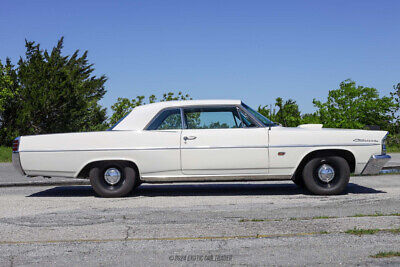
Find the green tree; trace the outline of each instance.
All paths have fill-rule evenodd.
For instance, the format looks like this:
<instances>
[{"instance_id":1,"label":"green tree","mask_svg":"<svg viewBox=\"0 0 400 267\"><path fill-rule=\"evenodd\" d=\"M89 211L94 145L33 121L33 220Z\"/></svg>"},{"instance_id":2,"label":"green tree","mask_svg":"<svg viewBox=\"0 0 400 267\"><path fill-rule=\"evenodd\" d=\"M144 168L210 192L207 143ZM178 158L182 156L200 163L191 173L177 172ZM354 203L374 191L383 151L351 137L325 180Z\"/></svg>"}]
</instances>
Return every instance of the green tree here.
<instances>
[{"instance_id":1,"label":"green tree","mask_svg":"<svg viewBox=\"0 0 400 267\"><path fill-rule=\"evenodd\" d=\"M13 96L16 89L14 88L16 84L16 73L14 67L11 63L10 59L6 58L6 65L3 65L1 61L0 62L0 112L5 110L4 109L6 104Z\"/></svg>"},{"instance_id":2,"label":"green tree","mask_svg":"<svg viewBox=\"0 0 400 267\"><path fill-rule=\"evenodd\" d=\"M278 97L276 100L276 104L275 104L279 109L277 113L276 114L277 121L281 124L286 127L295 127L301 124L301 118L299 108L295 100L290 99L284 102L282 98Z\"/></svg>"},{"instance_id":3,"label":"green tree","mask_svg":"<svg viewBox=\"0 0 400 267\"><path fill-rule=\"evenodd\" d=\"M0 64L0 89L1 93L0 98L0 145L10 145L13 138L18 137L18 131L16 125L18 124L17 117L19 109L20 104L17 100L16 96L19 92L19 88L17 80L17 71L11 63L10 59L7 59L5 65Z\"/></svg>"},{"instance_id":4,"label":"green tree","mask_svg":"<svg viewBox=\"0 0 400 267\"><path fill-rule=\"evenodd\" d=\"M263 107L259 106L258 111L260 113L266 117L273 121L281 124L286 127L295 127L301 124L302 119L297 102L291 99L285 101L280 97L276 98L275 107L278 109L273 109L267 105Z\"/></svg>"},{"instance_id":5,"label":"green tree","mask_svg":"<svg viewBox=\"0 0 400 267\"><path fill-rule=\"evenodd\" d=\"M301 116L301 124L319 124L320 122L320 118L317 113L306 113Z\"/></svg>"},{"instance_id":6,"label":"green tree","mask_svg":"<svg viewBox=\"0 0 400 267\"><path fill-rule=\"evenodd\" d=\"M388 129L391 133L395 134L399 134L400 132L400 116L398 113L400 105L400 83L397 83L399 84L393 86L394 91L392 93L391 91L391 96L394 100L398 108L396 109L392 109L392 123L390 129Z\"/></svg>"},{"instance_id":7,"label":"green tree","mask_svg":"<svg viewBox=\"0 0 400 267\"><path fill-rule=\"evenodd\" d=\"M387 139L387 145L392 148L395 147L400 150L400 121L399 108L392 110L392 120L388 128L384 129L389 131L389 135ZM399 84L393 86L393 92L391 92L391 96L394 100L398 108L400 105L400 83L397 83Z\"/></svg>"},{"instance_id":8,"label":"green tree","mask_svg":"<svg viewBox=\"0 0 400 267\"><path fill-rule=\"evenodd\" d=\"M313 100L313 104L318 108L317 112L320 118L321 123L323 123L325 127L338 128L350 128L359 129L363 128L367 125L374 125L378 126L382 129L386 129L389 127L392 120L392 112L398 109L398 104L395 103L393 97L379 97L378 91L374 88L360 86L356 86L355 82L351 80L346 80L339 84L341 88L329 91L328 97L326 102L322 102L315 99Z\"/></svg>"},{"instance_id":9,"label":"green tree","mask_svg":"<svg viewBox=\"0 0 400 267\"><path fill-rule=\"evenodd\" d=\"M263 106L259 105L257 111L257 112L261 114L265 117L274 122L277 122L276 117L276 112L275 108L272 107L272 105L267 105Z\"/></svg>"},{"instance_id":10,"label":"green tree","mask_svg":"<svg viewBox=\"0 0 400 267\"><path fill-rule=\"evenodd\" d=\"M92 75L94 70L93 65L88 62L86 50L80 57L78 49L70 56L62 55L63 43L63 38L61 38L51 52L41 49L39 44L26 40L26 47L25 58L20 58L16 71L15 86L12 86L12 97L4 107L1 115L2 123L0 131L0 136L2 144L10 143L12 139L19 135L98 130L106 128L106 110L98 104L106 92L104 85L107 79L104 75L99 77Z\"/></svg>"},{"instance_id":11,"label":"green tree","mask_svg":"<svg viewBox=\"0 0 400 267\"><path fill-rule=\"evenodd\" d=\"M127 98L118 98L117 103L113 104L111 108L113 112L112 116L110 118L109 122L110 126L115 124L129 113L134 108L141 105L153 103L158 102L158 98L154 95L150 95L146 102L145 96L138 96L130 100ZM161 102L165 101L184 100L192 99L188 94L184 94L180 92L176 95L172 92L167 92L169 93L164 93L162 97L159 101Z\"/></svg>"}]
</instances>

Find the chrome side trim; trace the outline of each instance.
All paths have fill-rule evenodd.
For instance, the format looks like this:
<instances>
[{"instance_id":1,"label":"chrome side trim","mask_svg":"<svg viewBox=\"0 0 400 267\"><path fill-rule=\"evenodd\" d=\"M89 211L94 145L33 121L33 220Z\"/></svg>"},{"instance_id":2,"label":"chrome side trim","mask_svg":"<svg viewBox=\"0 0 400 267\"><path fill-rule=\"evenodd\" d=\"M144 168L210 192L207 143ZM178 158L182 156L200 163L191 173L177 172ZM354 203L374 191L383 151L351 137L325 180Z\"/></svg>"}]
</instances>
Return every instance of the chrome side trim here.
<instances>
[{"instance_id":1,"label":"chrome side trim","mask_svg":"<svg viewBox=\"0 0 400 267\"><path fill-rule=\"evenodd\" d=\"M365 166L361 173L361 175L371 175L378 174L386 163L391 159L391 156L384 154L386 155L375 155L371 156L371 157Z\"/></svg>"},{"instance_id":2,"label":"chrome side trim","mask_svg":"<svg viewBox=\"0 0 400 267\"><path fill-rule=\"evenodd\" d=\"M20 161L20 157L19 152L12 152L12 163L14 167L21 175L25 175L25 173L23 169Z\"/></svg>"},{"instance_id":3,"label":"chrome side trim","mask_svg":"<svg viewBox=\"0 0 400 267\"><path fill-rule=\"evenodd\" d=\"M178 176L141 176L141 180L145 182L153 183L174 182L202 182L225 181L257 181L280 180L290 180L292 177L292 175L286 175L256 174L242 174L240 175L196 175L190 176L192 175Z\"/></svg>"},{"instance_id":4,"label":"chrome side trim","mask_svg":"<svg viewBox=\"0 0 400 267\"><path fill-rule=\"evenodd\" d=\"M279 148L302 147L337 147L360 146L375 146L380 144L367 144L331 144L309 145L305 145L297 144L293 145L259 146L208 146L186 147L182 147L182 149L252 149L263 148L261 149L270 148ZM131 150L135 151L138 150L142 151L151 150L179 150L179 147L155 147L151 148L110 148L88 149L74 149L68 150L70 149L62 150L22 150L18 152L68 152L85 151L89 152L94 151L127 151Z\"/></svg>"},{"instance_id":5,"label":"chrome side trim","mask_svg":"<svg viewBox=\"0 0 400 267\"><path fill-rule=\"evenodd\" d=\"M183 147L181 148L186 150L189 149L251 149L264 148L268 148L268 146L198 146L194 147Z\"/></svg>"},{"instance_id":6,"label":"chrome side trim","mask_svg":"<svg viewBox=\"0 0 400 267\"><path fill-rule=\"evenodd\" d=\"M376 146L381 145L378 143L350 143L346 144L327 144L309 145L296 144L290 145L278 145L274 146L274 145L268 147L271 148L277 148L296 147L331 147L350 146Z\"/></svg>"},{"instance_id":7,"label":"chrome side trim","mask_svg":"<svg viewBox=\"0 0 400 267\"><path fill-rule=\"evenodd\" d=\"M107 151L123 151L138 150L142 151L143 150L178 150L181 148L177 147L170 147L172 148L165 147L167 148L160 147L156 147L154 148L110 148L90 149L82 149L62 150L22 150L19 152L88 152Z\"/></svg>"}]
</instances>

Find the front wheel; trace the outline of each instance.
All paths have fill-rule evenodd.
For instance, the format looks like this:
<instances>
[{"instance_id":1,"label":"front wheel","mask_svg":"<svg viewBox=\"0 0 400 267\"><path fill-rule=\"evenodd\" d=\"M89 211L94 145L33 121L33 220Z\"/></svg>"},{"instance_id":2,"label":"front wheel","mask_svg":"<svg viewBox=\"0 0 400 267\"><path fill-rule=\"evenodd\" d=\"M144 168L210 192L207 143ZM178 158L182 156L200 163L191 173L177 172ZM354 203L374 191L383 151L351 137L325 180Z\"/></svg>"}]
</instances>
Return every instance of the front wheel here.
<instances>
[{"instance_id":1,"label":"front wheel","mask_svg":"<svg viewBox=\"0 0 400 267\"><path fill-rule=\"evenodd\" d=\"M123 197L129 194L134 188L138 183L135 170L130 166L126 164L118 162L107 162L95 166L89 171L90 182L94 190L99 196L108 198L113 197Z\"/></svg>"},{"instance_id":2,"label":"front wheel","mask_svg":"<svg viewBox=\"0 0 400 267\"><path fill-rule=\"evenodd\" d=\"M350 170L349 166L347 162L344 158L337 156L327 156L325 157L320 157L312 159L306 164L303 170L303 180L306 188L311 192L318 195L334 195L341 194L346 188L348 184L350 177Z\"/></svg>"}]
</instances>

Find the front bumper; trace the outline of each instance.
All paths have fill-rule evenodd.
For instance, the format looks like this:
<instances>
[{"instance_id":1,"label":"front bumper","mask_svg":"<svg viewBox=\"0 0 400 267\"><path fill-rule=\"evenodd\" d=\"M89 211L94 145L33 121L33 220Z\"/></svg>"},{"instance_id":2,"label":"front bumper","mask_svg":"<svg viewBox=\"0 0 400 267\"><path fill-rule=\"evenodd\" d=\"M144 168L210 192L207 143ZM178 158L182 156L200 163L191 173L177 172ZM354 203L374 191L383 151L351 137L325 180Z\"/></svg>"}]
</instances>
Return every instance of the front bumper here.
<instances>
[{"instance_id":1,"label":"front bumper","mask_svg":"<svg viewBox=\"0 0 400 267\"><path fill-rule=\"evenodd\" d=\"M21 175L25 175L25 173L22 168L20 160L20 157L18 152L12 152L12 162L14 167Z\"/></svg>"},{"instance_id":2,"label":"front bumper","mask_svg":"<svg viewBox=\"0 0 400 267\"><path fill-rule=\"evenodd\" d=\"M391 158L389 155L373 155L369 160L361 173L361 175L371 175L378 174L384 166Z\"/></svg>"}]
</instances>

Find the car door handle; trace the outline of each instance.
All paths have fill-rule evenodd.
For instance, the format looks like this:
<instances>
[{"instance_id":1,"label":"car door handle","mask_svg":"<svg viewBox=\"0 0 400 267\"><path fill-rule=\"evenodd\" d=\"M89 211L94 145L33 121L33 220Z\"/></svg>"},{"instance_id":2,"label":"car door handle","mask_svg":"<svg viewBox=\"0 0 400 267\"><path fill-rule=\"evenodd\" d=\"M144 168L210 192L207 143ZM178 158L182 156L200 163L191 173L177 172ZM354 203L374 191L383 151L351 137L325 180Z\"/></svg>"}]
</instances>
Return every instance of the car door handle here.
<instances>
[{"instance_id":1,"label":"car door handle","mask_svg":"<svg viewBox=\"0 0 400 267\"><path fill-rule=\"evenodd\" d=\"M193 140L197 138L196 136L185 136L183 137L184 141L191 140Z\"/></svg>"}]
</instances>

